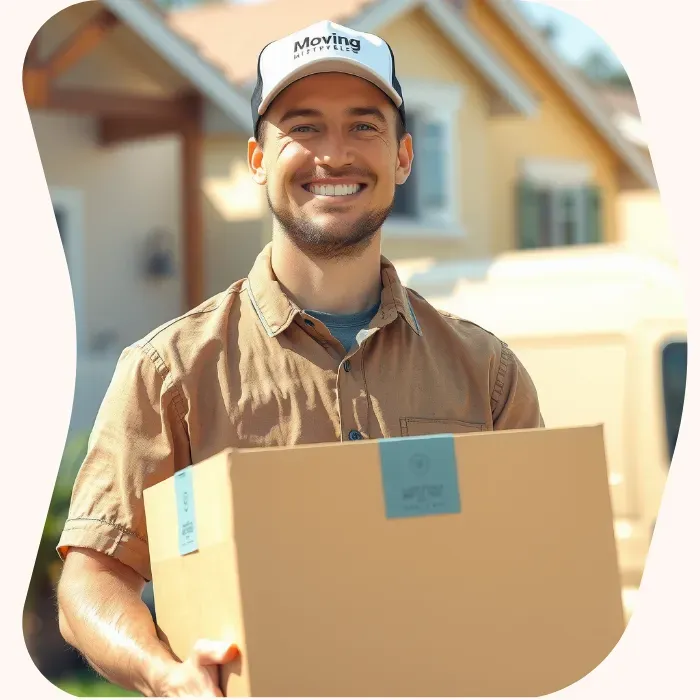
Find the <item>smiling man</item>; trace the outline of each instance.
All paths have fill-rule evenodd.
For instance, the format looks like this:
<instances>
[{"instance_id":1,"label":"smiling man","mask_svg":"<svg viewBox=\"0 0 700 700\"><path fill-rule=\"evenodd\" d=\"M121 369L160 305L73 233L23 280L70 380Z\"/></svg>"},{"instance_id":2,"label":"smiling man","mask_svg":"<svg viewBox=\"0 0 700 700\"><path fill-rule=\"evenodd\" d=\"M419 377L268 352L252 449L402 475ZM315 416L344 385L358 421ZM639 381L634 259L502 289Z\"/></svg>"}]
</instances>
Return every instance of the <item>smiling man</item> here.
<instances>
[{"instance_id":1,"label":"smiling man","mask_svg":"<svg viewBox=\"0 0 700 700\"><path fill-rule=\"evenodd\" d=\"M526 370L502 341L476 325L437 310L401 283L392 264L381 255L381 228L392 209L396 189L410 176L413 151L392 51L382 39L325 21L264 47L259 59L257 86L252 99L254 134L247 151L252 178L265 190L274 221L273 240L260 254L248 277L183 316L159 328L124 351L96 421L88 453L76 481L68 519L57 549L66 560L59 588L59 620L63 635L105 678L149 696L220 696L217 666L240 653L234 643L202 641L187 660L178 660L158 637L141 592L151 574L142 490L229 447L261 447L543 426L536 391Z\"/></svg>"}]
</instances>

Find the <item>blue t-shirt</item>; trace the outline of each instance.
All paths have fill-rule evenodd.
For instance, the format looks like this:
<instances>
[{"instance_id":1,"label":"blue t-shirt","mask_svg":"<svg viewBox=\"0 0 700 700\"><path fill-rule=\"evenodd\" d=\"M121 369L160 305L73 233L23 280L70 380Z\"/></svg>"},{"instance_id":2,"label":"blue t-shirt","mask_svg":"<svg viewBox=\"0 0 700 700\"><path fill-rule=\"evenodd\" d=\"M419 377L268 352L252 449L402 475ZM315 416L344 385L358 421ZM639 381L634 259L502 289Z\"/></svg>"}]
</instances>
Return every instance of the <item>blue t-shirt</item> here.
<instances>
[{"instance_id":1,"label":"blue t-shirt","mask_svg":"<svg viewBox=\"0 0 700 700\"><path fill-rule=\"evenodd\" d=\"M375 306L362 312L351 314L335 314L310 310L305 312L322 322L329 330L333 336L339 340L348 353L354 345L358 335L362 330L366 330L379 309L380 303L378 302Z\"/></svg>"}]
</instances>

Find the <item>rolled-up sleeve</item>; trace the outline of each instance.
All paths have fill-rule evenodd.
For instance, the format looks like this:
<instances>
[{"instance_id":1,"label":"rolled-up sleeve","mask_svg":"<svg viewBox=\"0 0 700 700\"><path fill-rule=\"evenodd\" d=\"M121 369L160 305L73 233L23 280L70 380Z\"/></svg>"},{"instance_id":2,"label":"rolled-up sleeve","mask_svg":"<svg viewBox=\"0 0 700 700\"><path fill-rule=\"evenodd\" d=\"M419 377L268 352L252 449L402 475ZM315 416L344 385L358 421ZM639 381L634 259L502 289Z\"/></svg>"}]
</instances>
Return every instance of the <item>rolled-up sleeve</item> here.
<instances>
[{"instance_id":1,"label":"rolled-up sleeve","mask_svg":"<svg viewBox=\"0 0 700 700\"><path fill-rule=\"evenodd\" d=\"M541 411L537 390L531 376L518 358L506 344L502 342L500 361L491 397L494 430L545 428L545 424Z\"/></svg>"},{"instance_id":2,"label":"rolled-up sleeve","mask_svg":"<svg viewBox=\"0 0 700 700\"><path fill-rule=\"evenodd\" d=\"M57 547L58 555L64 559L70 547L89 548L116 558L139 573L146 580L151 580L151 572L143 496L144 489L167 478L189 464L190 454L182 394L172 378L165 362L153 346L143 343L129 347L121 354L107 392L99 410L89 441L87 453L74 484L68 516Z\"/></svg>"}]
</instances>

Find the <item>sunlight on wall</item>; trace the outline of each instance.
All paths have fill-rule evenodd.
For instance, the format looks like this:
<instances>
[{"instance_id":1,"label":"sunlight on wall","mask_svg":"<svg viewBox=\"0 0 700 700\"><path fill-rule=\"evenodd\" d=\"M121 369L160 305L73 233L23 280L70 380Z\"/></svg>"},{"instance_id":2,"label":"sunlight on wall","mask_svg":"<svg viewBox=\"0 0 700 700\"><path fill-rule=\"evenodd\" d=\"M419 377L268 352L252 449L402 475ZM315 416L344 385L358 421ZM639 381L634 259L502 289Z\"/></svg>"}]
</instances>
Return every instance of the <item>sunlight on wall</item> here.
<instances>
[{"instance_id":1,"label":"sunlight on wall","mask_svg":"<svg viewBox=\"0 0 700 700\"><path fill-rule=\"evenodd\" d=\"M262 195L263 191L252 179L245 163L238 162L233 164L227 176L223 177L205 177L203 185L203 191L224 221L232 222L259 219L263 211L264 200Z\"/></svg>"}]
</instances>

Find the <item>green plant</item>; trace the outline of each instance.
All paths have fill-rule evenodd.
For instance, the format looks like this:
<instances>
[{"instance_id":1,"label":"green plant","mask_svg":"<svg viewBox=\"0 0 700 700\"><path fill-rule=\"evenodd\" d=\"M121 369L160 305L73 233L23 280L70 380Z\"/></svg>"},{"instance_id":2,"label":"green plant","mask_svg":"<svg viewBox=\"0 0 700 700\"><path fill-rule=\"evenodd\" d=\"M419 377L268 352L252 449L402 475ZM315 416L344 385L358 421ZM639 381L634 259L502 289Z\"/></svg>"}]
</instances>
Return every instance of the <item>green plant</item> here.
<instances>
[{"instance_id":1,"label":"green plant","mask_svg":"<svg viewBox=\"0 0 700 700\"><path fill-rule=\"evenodd\" d=\"M89 672L83 672L64 677L52 682L60 689L74 696L99 698L106 697L143 697L138 693L124 690Z\"/></svg>"},{"instance_id":2,"label":"green plant","mask_svg":"<svg viewBox=\"0 0 700 700\"><path fill-rule=\"evenodd\" d=\"M55 592L61 569L61 562L55 550L67 517L74 479L87 451L88 434L71 435L66 443L58 474L41 537L24 607L24 633L28 650L38 669L49 679L71 669L83 668L84 664L77 653L66 645L59 632L56 613Z\"/></svg>"},{"instance_id":3,"label":"green plant","mask_svg":"<svg viewBox=\"0 0 700 700\"><path fill-rule=\"evenodd\" d=\"M56 547L67 517L75 476L86 454L89 435L82 433L68 437L61 461L58 475L43 530L27 599L28 606L35 602L37 596L44 596L55 587L60 569L60 561L56 553Z\"/></svg>"}]
</instances>

